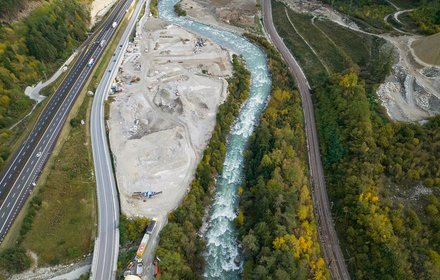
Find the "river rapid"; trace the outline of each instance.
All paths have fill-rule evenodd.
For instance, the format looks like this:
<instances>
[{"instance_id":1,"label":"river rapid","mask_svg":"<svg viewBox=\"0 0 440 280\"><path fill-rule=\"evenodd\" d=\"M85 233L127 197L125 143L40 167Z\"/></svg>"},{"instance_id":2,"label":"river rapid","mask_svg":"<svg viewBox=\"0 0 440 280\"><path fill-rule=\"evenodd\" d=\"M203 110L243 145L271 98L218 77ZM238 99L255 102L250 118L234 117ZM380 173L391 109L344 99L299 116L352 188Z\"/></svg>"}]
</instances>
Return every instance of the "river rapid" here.
<instances>
[{"instance_id":1,"label":"river rapid","mask_svg":"<svg viewBox=\"0 0 440 280\"><path fill-rule=\"evenodd\" d=\"M158 5L160 18L187 29L211 40L218 44L243 57L247 68L251 73L251 83L250 96L242 108L231 130L228 140L226 156L223 166L223 172L217 180L216 193L207 223L207 229L204 237L207 243L207 247L204 255L206 262L204 277L208 279L240 279L240 274L242 267L242 262L238 246L236 230L233 223L238 205L238 199L237 188L241 183L243 175L243 154L247 141L258 121L268 99L271 87L271 81L267 65L267 57L259 48L241 36L234 33L196 22L186 17L178 17L174 12L174 5L180 0L161 0Z\"/></svg>"}]
</instances>

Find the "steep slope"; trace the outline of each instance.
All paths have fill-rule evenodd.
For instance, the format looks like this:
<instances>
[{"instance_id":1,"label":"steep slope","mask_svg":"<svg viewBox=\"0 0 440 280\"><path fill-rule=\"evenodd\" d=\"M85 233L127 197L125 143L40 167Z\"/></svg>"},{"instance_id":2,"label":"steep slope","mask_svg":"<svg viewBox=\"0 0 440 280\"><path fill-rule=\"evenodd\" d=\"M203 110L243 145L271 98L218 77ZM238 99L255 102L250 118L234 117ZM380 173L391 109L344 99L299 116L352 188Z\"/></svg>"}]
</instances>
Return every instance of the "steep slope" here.
<instances>
[{"instance_id":1,"label":"steep slope","mask_svg":"<svg viewBox=\"0 0 440 280\"><path fill-rule=\"evenodd\" d=\"M413 43L412 46L416 55L424 62L429 64L438 65L440 66L440 48L437 46L440 46L440 33L435 34L418 40Z\"/></svg>"}]
</instances>

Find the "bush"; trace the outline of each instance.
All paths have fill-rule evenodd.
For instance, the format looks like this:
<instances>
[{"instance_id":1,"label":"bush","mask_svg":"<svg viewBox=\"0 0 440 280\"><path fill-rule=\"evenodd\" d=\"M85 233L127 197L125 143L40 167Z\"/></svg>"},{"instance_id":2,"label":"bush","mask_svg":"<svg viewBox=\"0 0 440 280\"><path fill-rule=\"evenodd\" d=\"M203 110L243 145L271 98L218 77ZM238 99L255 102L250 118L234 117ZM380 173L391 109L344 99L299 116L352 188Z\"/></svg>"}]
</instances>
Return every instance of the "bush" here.
<instances>
[{"instance_id":1,"label":"bush","mask_svg":"<svg viewBox=\"0 0 440 280\"><path fill-rule=\"evenodd\" d=\"M31 263L30 259L26 254L24 249L20 247L14 247L16 248L11 248L7 249L0 253L0 267L11 273L18 273L23 271L29 268Z\"/></svg>"}]
</instances>

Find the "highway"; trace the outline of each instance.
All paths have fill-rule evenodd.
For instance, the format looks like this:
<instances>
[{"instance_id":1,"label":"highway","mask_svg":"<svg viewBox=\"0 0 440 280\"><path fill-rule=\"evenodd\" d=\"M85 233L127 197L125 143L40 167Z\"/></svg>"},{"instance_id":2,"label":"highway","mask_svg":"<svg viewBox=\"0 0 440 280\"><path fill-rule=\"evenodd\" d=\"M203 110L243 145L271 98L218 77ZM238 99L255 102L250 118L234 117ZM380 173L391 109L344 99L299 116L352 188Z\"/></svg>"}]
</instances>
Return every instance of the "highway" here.
<instances>
[{"instance_id":1,"label":"highway","mask_svg":"<svg viewBox=\"0 0 440 280\"><path fill-rule=\"evenodd\" d=\"M97 188L98 210L98 234L95 243L90 279L108 280L115 279L116 275L119 246L119 203L111 157L109 153L104 116L104 102L107 98L107 94L110 90L113 81L117 73L128 43L129 36L136 24L137 19L146 0L139 0L137 4L134 12L113 56L107 67L95 93L90 121L93 155Z\"/></svg>"},{"instance_id":2,"label":"highway","mask_svg":"<svg viewBox=\"0 0 440 280\"><path fill-rule=\"evenodd\" d=\"M302 70L278 34L273 24L272 15L271 0L264 0L263 9L263 20L265 29L273 43L281 54L288 65L290 71L295 78L300 92L304 114L308 153L310 173L312 189L312 195L319 228L319 234L324 256L331 273L332 279L350 279L334 226L328 198L319 148L318 137L315 122L314 111L308 82Z\"/></svg>"},{"instance_id":3,"label":"highway","mask_svg":"<svg viewBox=\"0 0 440 280\"><path fill-rule=\"evenodd\" d=\"M0 181L0 242L3 242L5 236L35 186L39 176L53 149L57 139L70 111L78 96L93 70L95 63L89 63L92 58L97 62L109 40L115 32L115 28L111 28L114 21L120 23L125 13L125 9L128 0L121 0L107 18L82 46L77 60L71 68L62 82L47 104L29 135L11 158L1 174Z\"/></svg>"}]
</instances>

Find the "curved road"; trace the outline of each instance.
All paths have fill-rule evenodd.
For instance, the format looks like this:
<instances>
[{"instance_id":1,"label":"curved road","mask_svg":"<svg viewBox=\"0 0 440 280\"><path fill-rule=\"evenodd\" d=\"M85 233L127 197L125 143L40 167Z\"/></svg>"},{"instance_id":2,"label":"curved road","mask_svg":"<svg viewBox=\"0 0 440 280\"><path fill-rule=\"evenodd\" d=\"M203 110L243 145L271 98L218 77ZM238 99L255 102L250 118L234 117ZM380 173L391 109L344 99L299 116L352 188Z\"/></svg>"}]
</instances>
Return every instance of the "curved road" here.
<instances>
[{"instance_id":1,"label":"curved road","mask_svg":"<svg viewBox=\"0 0 440 280\"><path fill-rule=\"evenodd\" d=\"M271 0L264 0L263 11L263 20L265 29L273 43L282 55L289 67L289 70L295 78L301 95L302 105L304 113L306 137L307 141L311 181L313 189L312 195L318 220L320 240L326 262L330 270L333 279L350 279L350 277L339 244L338 238L333 224L326 187L321 159L320 156L318 139L314 116L314 112L309 85L305 76L295 59L289 51L275 29L272 18Z\"/></svg>"},{"instance_id":2,"label":"curved road","mask_svg":"<svg viewBox=\"0 0 440 280\"><path fill-rule=\"evenodd\" d=\"M119 65L123 57L124 51L128 43L128 38L134 27L141 10L147 0L139 0L136 8L112 58L108 65L100 83L95 93L90 120L93 155L97 188L98 212L98 234L95 243L90 279L107 280L115 279L116 275L118 254L119 250L119 205L118 196L111 158L109 153L104 116L104 102L110 89L113 80L117 73ZM132 0L128 0L125 5L124 10L132 4Z\"/></svg>"}]
</instances>

